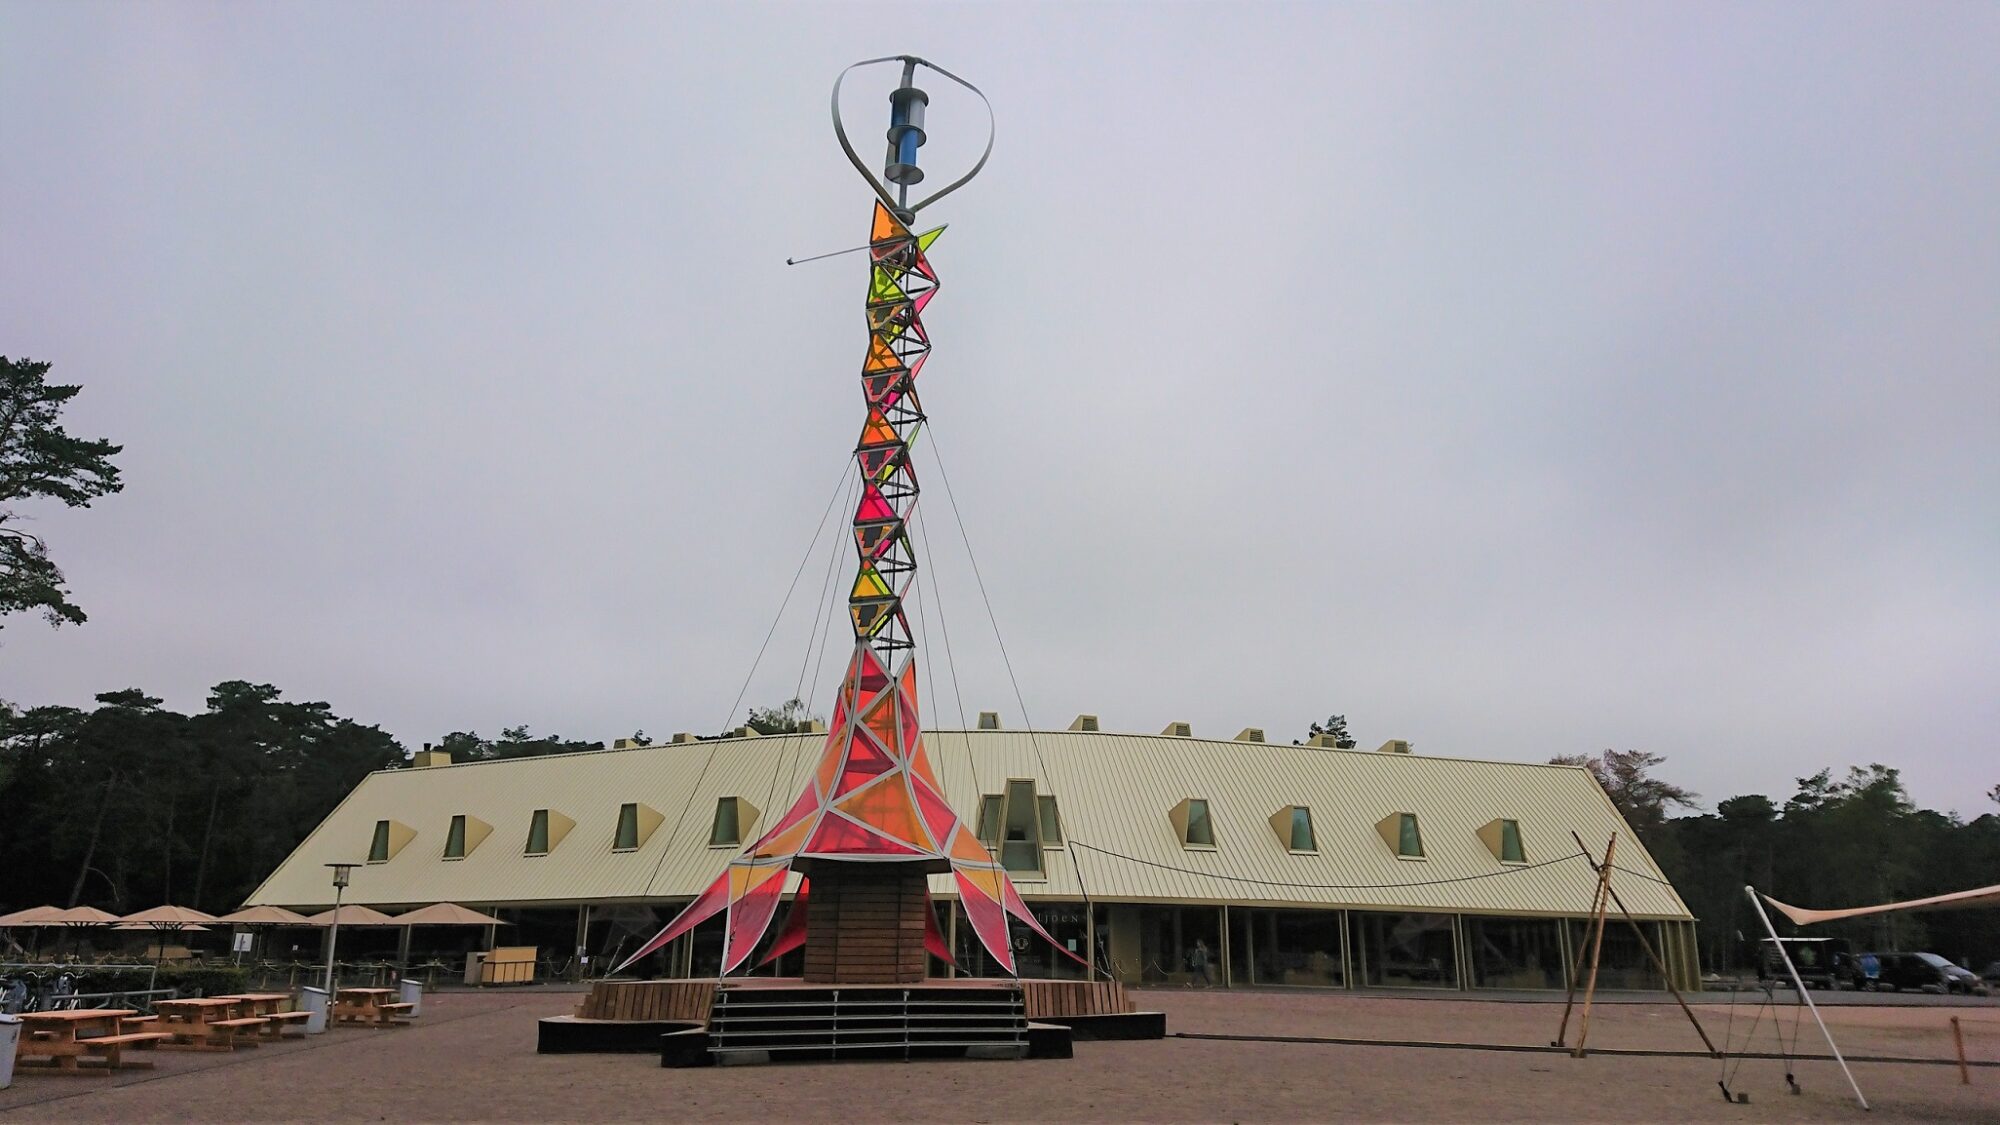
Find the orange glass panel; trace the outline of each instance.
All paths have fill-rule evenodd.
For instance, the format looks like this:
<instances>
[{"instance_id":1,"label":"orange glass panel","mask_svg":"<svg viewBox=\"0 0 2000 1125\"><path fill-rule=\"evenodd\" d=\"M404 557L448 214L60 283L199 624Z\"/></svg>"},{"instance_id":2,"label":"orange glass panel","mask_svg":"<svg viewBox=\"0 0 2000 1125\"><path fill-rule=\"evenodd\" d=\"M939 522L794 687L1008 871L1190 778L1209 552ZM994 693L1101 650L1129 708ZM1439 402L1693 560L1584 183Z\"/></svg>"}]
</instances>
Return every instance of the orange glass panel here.
<instances>
[{"instance_id":1,"label":"orange glass panel","mask_svg":"<svg viewBox=\"0 0 2000 1125\"><path fill-rule=\"evenodd\" d=\"M925 837L904 785L897 779L890 779L841 800L836 807L891 837L918 847L926 847Z\"/></svg>"},{"instance_id":2,"label":"orange glass panel","mask_svg":"<svg viewBox=\"0 0 2000 1125\"><path fill-rule=\"evenodd\" d=\"M776 834L753 850L752 854L755 858L763 859L794 855L797 852L811 830L812 826L809 820L802 821Z\"/></svg>"},{"instance_id":3,"label":"orange glass panel","mask_svg":"<svg viewBox=\"0 0 2000 1125\"><path fill-rule=\"evenodd\" d=\"M987 850L961 822L952 842L950 854L953 858L978 863L993 863L993 857Z\"/></svg>"},{"instance_id":4,"label":"orange glass panel","mask_svg":"<svg viewBox=\"0 0 2000 1125\"><path fill-rule=\"evenodd\" d=\"M892 240L910 238L910 231L878 200L875 205L871 233L871 243L878 243Z\"/></svg>"},{"instance_id":5,"label":"orange glass panel","mask_svg":"<svg viewBox=\"0 0 2000 1125\"><path fill-rule=\"evenodd\" d=\"M894 428L878 410L871 410L858 442L858 447L863 448L874 446L900 444L903 440Z\"/></svg>"}]
</instances>

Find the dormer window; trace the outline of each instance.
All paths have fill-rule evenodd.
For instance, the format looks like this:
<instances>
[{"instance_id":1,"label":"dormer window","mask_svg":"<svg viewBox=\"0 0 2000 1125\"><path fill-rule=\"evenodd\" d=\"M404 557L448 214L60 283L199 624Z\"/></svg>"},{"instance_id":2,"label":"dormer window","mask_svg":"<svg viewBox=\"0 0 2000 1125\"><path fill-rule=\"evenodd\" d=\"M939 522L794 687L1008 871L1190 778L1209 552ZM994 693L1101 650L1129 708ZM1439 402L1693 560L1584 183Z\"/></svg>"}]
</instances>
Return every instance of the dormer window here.
<instances>
[{"instance_id":1,"label":"dormer window","mask_svg":"<svg viewBox=\"0 0 2000 1125\"><path fill-rule=\"evenodd\" d=\"M1187 798L1168 812L1169 818L1183 847L1199 849L1211 849L1216 846L1210 811L1209 802L1201 798Z\"/></svg>"},{"instance_id":2,"label":"dormer window","mask_svg":"<svg viewBox=\"0 0 2000 1125\"><path fill-rule=\"evenodd\" d=\"M1295 807L1291 809L1289 850L1305 852L1316 851L1316 844L1313 832L1310 809L1303 807Z\"/></svg>"},{"instance_id":3,"label":"dormer window","mask_svg":"<svg viewBox=\"0 0 2000 1125\"><path fill-rule=\"evenodd\" d=\"M1272 815L1269 822L1275 836L1288 851L1295 853L1317 853L1317 846L1310 808L1303 806L1285 806Z\"/></svg>"},{"instance_id":4,"label":"dormer window","mask_svg":"<svg viewBox=\"0 0 2000 1125\"><path fill-rule=\"evenodd\" d=\"M460 861L473 852L492 832L492 826L476 817L465 814L458 814L451 817L442 856L443 860Z\"/></svg>"},{"instance_id":5,"label":"dormer window","mask_svg":"<svg viewBox=\"0 0 2000 1125\"><path fill-rule=\"evenodd\" d=\"M1055 796L1041 795L1037 799L1041 833L1041 843L1044 848L1062 847L1063 841L1059 812Z\"/></svg>"},{"instance_id":6,"label":"dormer window","mask_svg":"<svg viewBox=\"0 0 2000 1125\"><path fill-rule=\"evenodd\" d=\"M635 850L638 845L638 805L634 803L621 804L614 840L613 851Z\"/></svg>"},{"instance_id":7,"label":"dormer window","mask_svg":"<svg viewBox=\"0 0 2000 1125\"><path fill-rule=\"evenodd\" d=\"M982 794L975 834L986 847L997 852L1004 868L1017 874L1040 875L1045 869L1042 856L1043 849L1062 846L1060 819L1054 796L1037 795L1035 781L1028 779L1009 779L1002 794Z\"/></svg>"},{"instance_id":8,"label":"dormer window","mask_svg":"<svg viewBox=\"0 0 2000 1125\"><path fill-rule=\"evenodd\" d=\"M747 829L756 822L759 811L742 797L724 797L718 799L712 822L708 847L736 847L742 844Z\"/></svg>"},{"instance_id":9,"label":"dormer window","mask_svg":"<svg viewBox=\"0 0 2000 1125\"><path fill-rule=\"evenodd\" d=\"M976 830L979 839L988 849L998 849L1004 797L996 794L982 795Z\"/></svg>"},{"instance_id":10,"label":"dormer window","mask_svg":"<svg viewBox=\"0 0 2000 1125\"><path fill-rule=\"evenodd\" d=\"M548 809L538 809L533 811L523 855L534 856L546 855L561 842L575 825L574 821L561 813Z\"/></svg>"},{"instance_id":11,"label":"dormer window","mask_svg":"<svg viewBox=\"0 0 2000 1125\"><path fill-rule=\"evenodd\" d=\"M375 822L367 855L367 863L372 864L385 863L393 859L416 835L415 829L394 820L380 820Z\"/></svg>"},{"instance_id":12,"label":"dormer window","mask_svg":"<svg viewBox=\"0 0 2000 1125\"><path fill-rule=\"evenodd\" d=\"M1518 820L1502 818L1490 822L1479 829L1477 834L1488 849L1500 862L1508 864L1523 864L1527 862Z\"/></svg>"},{"instance_id":13,"label":"dormer window","mask_svg":"<svg viewBox=\"0 0 2000 1125\"><path fill-rule=\"evenodd\" d=\"M1422 860L1425 856L1418 820L1416 814L1399 812L1390 814L1377 824L1377 830L1391 850L1399 859Z\"/></svg>"}]
</instances>

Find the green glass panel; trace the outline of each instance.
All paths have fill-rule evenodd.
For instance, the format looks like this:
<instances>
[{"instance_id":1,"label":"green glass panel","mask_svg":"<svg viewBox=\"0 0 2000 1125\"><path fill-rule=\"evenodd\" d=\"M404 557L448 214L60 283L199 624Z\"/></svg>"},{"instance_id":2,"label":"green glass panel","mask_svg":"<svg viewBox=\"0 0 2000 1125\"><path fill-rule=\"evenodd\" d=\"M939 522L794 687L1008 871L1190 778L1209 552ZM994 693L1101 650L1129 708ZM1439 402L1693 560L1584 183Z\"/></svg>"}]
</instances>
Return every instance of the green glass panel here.
<instances>
[{"instance_id":1,"label":"green glass panel","mask_svg":"<svg viewBox=\"0 0 2000 1125\"><path fill-rule=\"evenodd\" d=\"M531 826L525 851L529 854L545 854L548 850L549 826L547 809L533 811L531 822Z\"/></svg>"},{"instance_id":2,"label":"green glass panel","mask_svg":"<svg viewBox=\"0 0 2000 1125\"><path fill-rule=\"evenodd\" d=\"M368 858L368 862L385 862L389 857L389 820L376 821Z\"/></svg>"},{"instance_id":3,"label":"green glass panel","mask_svg":"<svg viewBox=\"0 0 2000 1125\"><path fill-rule=\"evenodd\" d=\"M740 841L739 809L736 799L732 797L718 798L709 840L711 846L738 845Z\"/></svg>"},{"instance_id":4,"label":"green glass panel","mask_svg":"<svg viewBox=\"0 0 2000 1125\"><path fill-rule=\"evenodd\" d=\"M1051 796L1039 796L1038 803L1042 842L1045 847L1061 845L1063 841L1059 814L1055 798Z\"/></svg>"},{"instance_id":5,"label":"green glass panel","mask_svg":"<svg viewBox=\"0 0 2000 1125\"><path fill-rule=\"evenodd\" d=\"M627 850L636 849L638 845L638 807L636 803L621 804L614 845L616 850Z\"/></svg>"},{"instance_id":6,"label":"green glass panel","mask_svg":"<svg viewBox=\"0 0 2000 1125\"><path fill-rule=\"evenodd\" d=\"M1518 822L1514 820L1502 820L1501 825L1501 859L1506 862L1526 862L1519 832Z\"/></svg>"},{"instance_id":7,"label":"green glass panel","mask_svg":"<svg viewBox=\"0 0 2000 1125\"><path fill-rule=\"evenodd\" d=\"M1207 800L1198 799L1189 801L1187 812L1186 843L1190 845L1213 846L1214 841Z\"/></svg>"},{"instance_id":8,"label":"green glass panel","mask_svg":"<svg viewBox=\"0 0 2000 1125\"><path fill-rule=\"evenodd\" d=\"M465 840L466 818L462 815L454 815L451 820L444 852L444 859L462 859L465 854Z\"/></svg>"},{"instance_id":9,"label":"green glass panel","mask_svg":"<svg viewBox=\"0 0 2000 1125\"><path fill-rule=\"evenodd\" d=\"M1398 855L1411 857L1420 857L1424 856L1416 815L1407 813L1400 816Z\"/></svg>"},{"instance_id":10,"label":"green glass panel","mask_svg":"<svg viewBox=\"0 0 2000 1125\"><path fill-rule=\"evenodd\" d=\"M942 226L917 236L917 244L920 252L925 251L939 238L946 228Z\"/></svg>"},{"instance_id":11,"label":"green glass panel","mask_svg":"<svg viewBox=\"0 0 2000 1125\"><path fill-rule=\"evenodd\" d=\"M1312 851L1316 850L1309 809L1302 807L1293 807L1291 814L1290 837L1290 849L1296 851Z\"/></svg>"}]
</instances>

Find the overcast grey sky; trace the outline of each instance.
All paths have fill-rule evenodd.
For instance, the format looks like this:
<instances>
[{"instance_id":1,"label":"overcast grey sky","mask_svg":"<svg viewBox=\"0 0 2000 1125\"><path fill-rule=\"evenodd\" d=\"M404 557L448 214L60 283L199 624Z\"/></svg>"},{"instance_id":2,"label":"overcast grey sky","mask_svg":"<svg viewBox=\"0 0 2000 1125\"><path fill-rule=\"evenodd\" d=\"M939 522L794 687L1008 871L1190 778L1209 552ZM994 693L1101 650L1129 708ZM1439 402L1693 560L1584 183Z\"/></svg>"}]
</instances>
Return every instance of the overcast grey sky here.
<instances>
[{"instance_id":1,"label":"overcast grey sky","mask_svg":"<svg viewBox=\"0 0 2000 1125\"><path fill-rule=\"evenodd\" d=\"M1108 728L1302 736L1309 721L1344 710L1364 746L1404 736L1422 753L1528 759L1621 746L1667 755L1667 775L1714 799L1752 790L1784 797L1800 773L1879 760L1903 768L1919 801L1976 815L2000 757L2000 9L1979 3L1008 6L2 3L0 31L0 354L41 358L84 387L71 426L123 442L128 489L88 512L36 511L90 624L56 630L17 616L0 633L0 698L85 705L94 692L137 685L190 709L222 678L264 680L417 742L517 723L582 738L720 729L859 431L864 262L782 263L865 239L870 198L831 141L826 89L848 61L921 52L985 87L1000 121L990 170L924 218L945 223L924 402L1036 724L1096 712ZM918 465L965 708L1020 719L928 452ZM747 699L780 701L799 683L825 567L824 539ZM935 82L933 172L969 157L978 123ZM859 133L878 134L880 88L854 97ZM804 675L816 709L831 695L832 663ZM958 705L941 690L929 718L951 724Z\"/></svg>"}]
</instances>

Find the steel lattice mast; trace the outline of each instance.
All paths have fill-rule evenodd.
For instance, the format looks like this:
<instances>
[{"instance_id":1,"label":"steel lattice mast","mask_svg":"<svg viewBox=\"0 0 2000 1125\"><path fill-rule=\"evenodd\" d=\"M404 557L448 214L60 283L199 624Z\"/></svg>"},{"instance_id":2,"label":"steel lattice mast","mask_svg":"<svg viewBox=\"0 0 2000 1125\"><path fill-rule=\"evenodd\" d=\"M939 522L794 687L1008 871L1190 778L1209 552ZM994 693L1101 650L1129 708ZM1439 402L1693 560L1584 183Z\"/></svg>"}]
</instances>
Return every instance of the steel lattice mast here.
<instances>
[{"instance_id":1,"label":"steel lattice mast","mask_svg":"<svg viewBox=\"0 0 2000 1125\"><path fill-rule=\"evenodd\" d=\"M908 530L920 492L911 452L925 419L916 384L931 348L920 314L938 290L938 278L926 255L943 228L916 235L909 227L916 211L967 182L986 163L984 153L968 174L926 199L909 205L907 189L925 178L917 163L927 97L912 81L917 66L928 67L978 94L977 88L923 60L900 56L857 64L901 62L903 82L893 94L885 177L898 188L894 196L856 157L839 120L839 81L834 86L834 123L839 143L878 195L869 237L869 280L864 308L869 340L860 376L867 415L853 455L862 489L851 523L858 569L847 599L855 645L837 694L826 743L810 779L791 807L674 920L619 967L626 966L726 910L723 972L734 972L750 958L770 926L791 872L802 874L797 902L764 961L807 943L809 880L816 874L837 872L848 884L872 869L887 879L950 871L970 925L989 955L1009 973L1015 969L1007 922L1010 916L1061 950L1028 911L1002 866L949 804L923 743L919 718L916 648L903 605L918 570ZM927 903L922 922L927 950L951 960Z\"/></svg>"}]
</instances>

